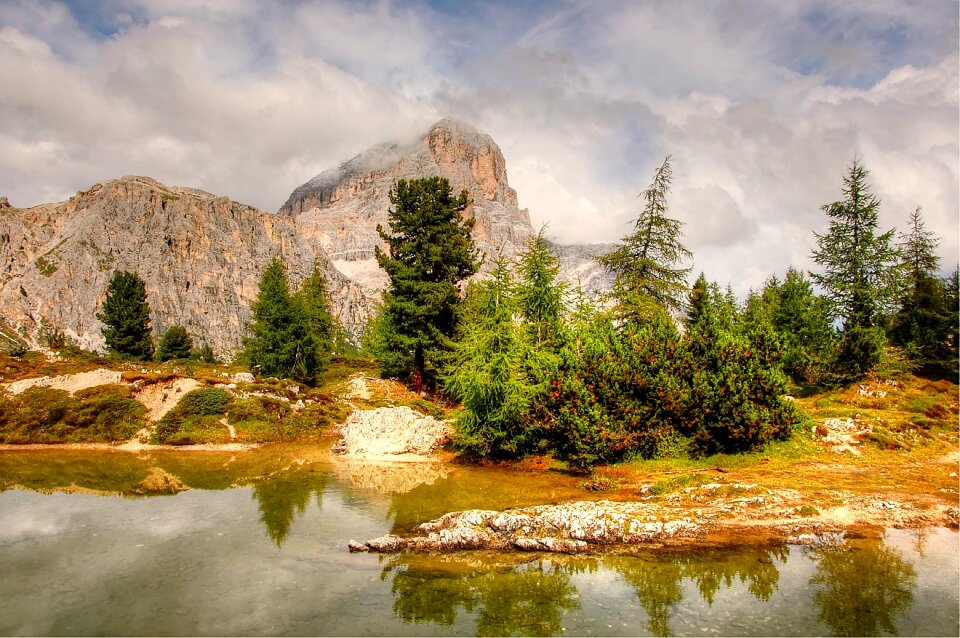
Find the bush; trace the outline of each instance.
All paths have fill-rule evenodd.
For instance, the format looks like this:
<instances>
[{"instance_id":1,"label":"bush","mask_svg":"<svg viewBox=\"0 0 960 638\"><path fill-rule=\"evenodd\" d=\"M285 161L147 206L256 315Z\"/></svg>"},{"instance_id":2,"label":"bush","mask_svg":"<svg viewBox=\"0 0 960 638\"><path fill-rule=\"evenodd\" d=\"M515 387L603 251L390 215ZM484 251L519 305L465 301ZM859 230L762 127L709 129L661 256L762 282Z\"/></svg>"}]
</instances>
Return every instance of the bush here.
<instances>
[{"instance_id":1,"label":"bush","mask_svg":"<svg viewBox=\"0 0 960 638\"><path fill-rule=\"evenodd\" d=\"M201 348L193 350L190 354L190 359L203 363L214 364L220 363L213 350L208 344L204 344Z\"/></svg>"},{"instance_id":2,"label":"bush","mask_svg":"<svg viewBox=\"0 0 960 638\"><path fill-rule=\"evenodd\" d=\"M574 467L583 468L599 462L614 462L636 454L650 459L663 452L661 441L671 440L679 423L687 391L676 367L680 352L680 338L670 318L658 315L643 322L626 325L622 334L604 317L593 319L562 352L560 372L550 395L557 418L548 431L559 455Z\"/></svg>"},{"instance_id":3,"label":"bush","mask_svg":"<svg viewBox=\"0 0 960 638\"><path fill-rule=\"evenodd\" d=\"M201 388L187 393L181 398L177 405L158 422L154 432L154 442L178 445L200 442L210 442L211 433L215 439L222 439L227 429L217 421L223 416L234 399L230 393L218 388Z\"/></svg>"},{"instance_id":4,"label":"bush","mask_svg":"<svg viewBox=\"0 0 960 638\"><path fill-rule=\"evenodd\" d=\"M84 390L71 397L67 392L43 387L29 388L19 395L0 398L0 442L11 443L117 442L130 439L144 424L145 406L131 398L130 391L126 386L110 384Z\"/></svg>"},{"instance_id":5,"label":"bush","mask_svg":"<svg viewBox=\"0 0 960 638\"><path fill-rule=\"evenodd\" d=\"M759 326L750 336L722 330L711 321L693 327L685 337L686 347L684 369L689 379L690 395L684 410L684 432L692 437L695 451L703 455L757 450L770 441L787 439L800 419L795 407L781 398L786 392L786 378L780 366L782 350L779 340L769 327Z\"/></svg>"},{"instance_id":6,"label":"bush","mask_svg":"<svg viewBox=\"0 0 960 638\"><path fill-rule=\"evenodd\" d=\"M159 361L167 361L173 359L186 359L191 355L191 351L193 347L193 342L191 337L183 326L175 325L167 329L161 337L156 353L156 359Z\"/></svg>"}]
</instances>

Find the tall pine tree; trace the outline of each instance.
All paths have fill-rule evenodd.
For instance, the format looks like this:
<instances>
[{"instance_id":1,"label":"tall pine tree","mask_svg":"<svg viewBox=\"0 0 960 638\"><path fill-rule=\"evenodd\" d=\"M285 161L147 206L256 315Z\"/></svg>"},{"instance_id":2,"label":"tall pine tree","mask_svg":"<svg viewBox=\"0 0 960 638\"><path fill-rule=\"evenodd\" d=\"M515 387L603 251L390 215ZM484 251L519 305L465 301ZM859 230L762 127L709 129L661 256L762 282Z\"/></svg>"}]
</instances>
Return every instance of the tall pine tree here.
<instances>
[{"instance_id":1,"label":"tall pine tree","mask_svg":"<svg viewBox=\"0 0 960 638\"><path fill-rule=\"evenodd\" d=\"M251 307L253 321L248 328L252 336L245 339L242 358L247 365L258 370L262 375L296 379L305 382L312 381L317 371L316 348L312 335L308 329L305 313L299 302L290 294L286 268L279 258L274 258L265 270L261 278L257 297Z\"/></svg>"},{"instance_id":2,"label":"tall pine tree","mask_svg":"<svg viewBox=\"0 0 960 638\"><path fill-rule=\"evenodd\" d=\"M900 267L904 277L904 287L899 310L893 319L891 329L892 341L905 348L912 359L924 361L937 360L947 355L948 327L946 317L947 313L943 282L937 276L940 262L935 250L940 241L933 232L926 230L921 213L921 208L917 207L908 220L908 232L901 235L900 251L901 259Z\"/></svg>"},{"instance_id":3,"label":"tall pine tree","mask_svg":"<svg viewBox=\"0 0 960 638\"><path fill-rule=\"evenodd\" d=\"M477 252L470 235L474 222L461 217L469 202L466 190L456 197L452 195L448 180L438 177L409 180L399 180L390 194L389 232L378 226L378 231L389 251L376 250L377 261L390 277L389 287L383 294L383 309L376 328L378 334L372 340L384 374L409 377L416 391L432 384L445 356L449 353L458 320L459 282L475 273L479 265Z\"/></svg>"},{"instance_id":4,"label":"tall pine tree","mask_svg":"<svg viewBox=\"0 0 960 638\"><path fill-rule=\"evenodd\" d=\"M97 318L106 325L102 330L108 351L118 354L145 360L151 359L154 352L150 324L150 307L147 301L144 281L135 272L123 271L115 271L108 285L107 294Z\"/></svg>"},{"instance_id":5,"label":"tall pine tree","mask_svg":"<svg viewBox=\"0 0 960 638\"><path fill-rule=\"evenodd\" d=\"M885 336L877 327L882 314L892 307L896 291L895 263L896 253L891 243L895 230L877 234L879 201L870 191L867 182L868 171L856 157L843 180L843 200L824 205L822 209L829 218L829 230L823 235L814 232L818 247L813 253L813 259L823 269L823 273L811 273L813 280L824 289L831 302L836 317L843 322L843 334L837 361L841 374L857 378L879 362Z\"/></svg>"},{"instance_id":6,"label":"tall pine tree","mask_svg":"<svg viewBox=\"0 0 960 638\"><path fill-rule=\"evenodd\" d=\"M670 189L672 174L669 154L655 171L651 184L640 196L645 202L643 210L634 223L634 232L624 237L616 250L598 258L598 262L616 277L612 293L618 303L620 316L624 318L649 317L663 308L670 312L682 310L686 288L686 277L691 269L681 267L682 263L692 257L692 253L681 243L683 222L668 217L667 193Z\"/></svg>"}]
</instances>

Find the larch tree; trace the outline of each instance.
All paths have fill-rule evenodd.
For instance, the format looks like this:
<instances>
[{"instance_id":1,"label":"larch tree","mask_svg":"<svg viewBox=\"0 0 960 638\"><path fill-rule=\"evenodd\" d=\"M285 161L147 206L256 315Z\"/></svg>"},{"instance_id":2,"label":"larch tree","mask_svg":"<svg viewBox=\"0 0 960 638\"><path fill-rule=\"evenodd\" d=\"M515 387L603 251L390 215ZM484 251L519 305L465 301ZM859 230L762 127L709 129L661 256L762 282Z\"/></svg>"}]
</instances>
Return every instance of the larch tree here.
<instances>
[{"instance_id":1,"label":"larch tree","mask_svg":"<svg viewBox=\"0 0 960 638\"><path fill-rule=\"evenodd\" d=\"M526 354L530 346L529 335L515 319L519 312L510 271L502 256L498 260L489 280L471 284L467 297L465 316L453 354L443 379L445 388L463 404L465 408L457 422L456 444L467 453L477 457L514 458L532 451L535 435L526 418L534 391L525 364Z\"/></svg>"},{"instance_id":2,"label":"larch tree","mask_svg":"<svg viewBox=\"0 0 960 638\"><path fill-rule=\"evenodd\" d=\"M463 220L462 214L470 202L466 190L454 197L447 179L438 177L409 180L399 180L390 194L389 232L378 225L378 232L387 245L387 252L377 247L376 258L391 280L383 295L383 308L376 325L376 335L371 341L384 374L409 377L415 390L419 392L425 385L432 385L445 357L449 354L457 325L460 300L459 282L475 273L479 266L478 255L471 237L474 220Z\"/></svg>"},{"instance_id":3,"label":"larch tree","mask_svg":"<svg viewBox=\"0 0 960 638\"><path fill-rule=\"evenodd\" d=\"M97 318L106 325L102 330L108 352L145 360L151 359L154 353L150 324L150 307L147 301L145 283L136 272L116 271L109 282L106 297Z\"/></svg>"},{"instance_id":4,"label":"larch tree","mask_svg":"<svg viewBox=\"0 0 960 638\"><path fill-rule=\"evenodd\" d=\"M663 308L672 313L682 309L687 291L686 278L691 268L684 268L681 264L692 257L692 253L681 242L683 222L668 216L667 196L671 185L672 173L669 154L655 171L651 184L640 196L644 202L644 208L634 223L634 232L622 239L620 245L612 252L597 258L598 262L615 276L612 294L618 303L620 317L627 319L649 316Z\"/></svg>"}]
</instances>

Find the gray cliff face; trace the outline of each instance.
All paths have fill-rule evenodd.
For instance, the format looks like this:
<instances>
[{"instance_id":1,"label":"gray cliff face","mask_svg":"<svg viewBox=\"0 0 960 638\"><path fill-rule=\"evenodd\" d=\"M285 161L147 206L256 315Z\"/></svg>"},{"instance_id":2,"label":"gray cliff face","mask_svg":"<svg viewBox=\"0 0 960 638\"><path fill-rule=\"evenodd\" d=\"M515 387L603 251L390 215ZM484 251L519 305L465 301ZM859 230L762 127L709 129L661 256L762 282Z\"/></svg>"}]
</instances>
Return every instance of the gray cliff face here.
<instances>
[{"instance_id":1,"label":"gray cliff face","mask_svg":"<svg viewBox=\"0 0 960 638\"><path fill-rule=\"evenodd\" d=\"M286 262L293 286L298 286L318 258L328 277L333 312L356 339L388 281L374 258L374 247L383 245L375 227L388 227L389 193L396 181L438 175L448 178L455 193L466 188L472 201L465 215L476 220L472 237L486 259L480 273L488 272L500 250L509 261L523 251L534 234L527 211L518 208L516 192L508 185L504 156L491 137L470 126L444 119L413 143L378 145L297 188L276 216L197 189L166 186L147 177L127 177L98 184L64 202L19 209L0 197L0 338L11 331L35 347L43 321L61 330L84 349L103 349L102 324L95 318L114 270L134 270L145 280L154 332L158 335L172 325L183 324L199 343L207 343L221 356L239 351L262 270L276 254ZM609 245L587 246L556 246L566 282L581 284L590 296L609 287L609 278L592 259Z\"/></svg>"},{"instance_id":2,"label":"gray cliff face","mask_svg":"<svg viewBox=\"0 0 960 638\"><path fill-rule=\"evenodd\" d=\"M551 244L558 258L561 271L559 280L566 283L572 288L580 287L588 298L596 298L600 293L611 290L615 277L598 264L595 258L615 250L616 244L585 244L569 245Z\"/></svg>"},{"instance_id":3,"label":"gray cliff face","mask_svg":"<svg viewBox=\"0 0 960 638\"><path fill-rule=\"evenodd\" d=\"M518 208L516 191L508 185L504 157L492 137L465 124L446 119L436 124L418 140L409 144L388 144L375 146L335 168L322 173L296 189L280 209L281 215L294 217L306 236L320 245L341 272L364 287L371 298L386 286L386 278L374 259L374 247L385 246L376 231L378 223L388 230L389 192L397 180L439 175L448 179L455 194L466 188L472 202L464 214L476 220L472 237L485 258L482 272L489 271L500 249L508 259L523 250L534 235L527 210Z\"/></svg>"},{"instance_id":4,"label":"gray cliff face","mask_svg":"<svg viewBox=\"0 0 960 638\"><path fill-rule=\"evenodd\" d=\"M334 269L324 254L302 236L293 219L276 216L199 190L167 186L145 177L127 177L98 184L65 202L26 209L6 208L0 215L0 317L28 341L36 343L41 320L58 327L84 348L102 349L101 323L95 318L114 270L134 270L145 280L153 329L157 335L175 323L185 325L199 343L208 343L221 356L239 350L261 274L267 263L278 254L286 263L294 286L300 283L318 257L328 274L334 309L349 329L358 330L366 314L360 290Z\"/></svg>"}]
</instances>

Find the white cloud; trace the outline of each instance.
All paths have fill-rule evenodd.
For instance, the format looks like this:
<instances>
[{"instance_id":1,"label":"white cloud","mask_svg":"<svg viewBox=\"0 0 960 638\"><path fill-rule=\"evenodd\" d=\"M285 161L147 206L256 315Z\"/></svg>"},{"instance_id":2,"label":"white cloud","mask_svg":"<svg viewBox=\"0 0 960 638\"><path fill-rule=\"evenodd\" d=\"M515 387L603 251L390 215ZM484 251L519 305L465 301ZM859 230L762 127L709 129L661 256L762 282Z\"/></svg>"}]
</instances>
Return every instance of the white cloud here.
<instances>
[{"instance_id":1,"label":"white cloud","mask_svg":"<svg viewBox=\"0 0 960 638\"><path fill-rule=\"evenodd\" d=\"M518 6L472 5L444 15L419 2L188 2L113 0L71 10L59 2L21 0L0 4L0 193L19 206L60 199L97 181L133 173L207 190L274 211L295 186L376 142L410 136L446 113L470 122L489 132L504 150L511 182L536 225L550 219L549 233L564 241L612 241L624 235L640 207L636 197L667 153L674 155L673 214L687 222L687 242L696 254L696 268L742 292L791 264L808 268L814 230L826 225L818 207L839 197L842 174L856 153L872 171L874 190L883 201L882 225L902 225L908 211L921 204L930 227L943 237L944 268L951 268L958 256L958 70L956 4L949 1L918 4L889 0L862 5L831 0L811 3L657 2L610 4L576 1Z\"/></svg>"}]
</instances>

